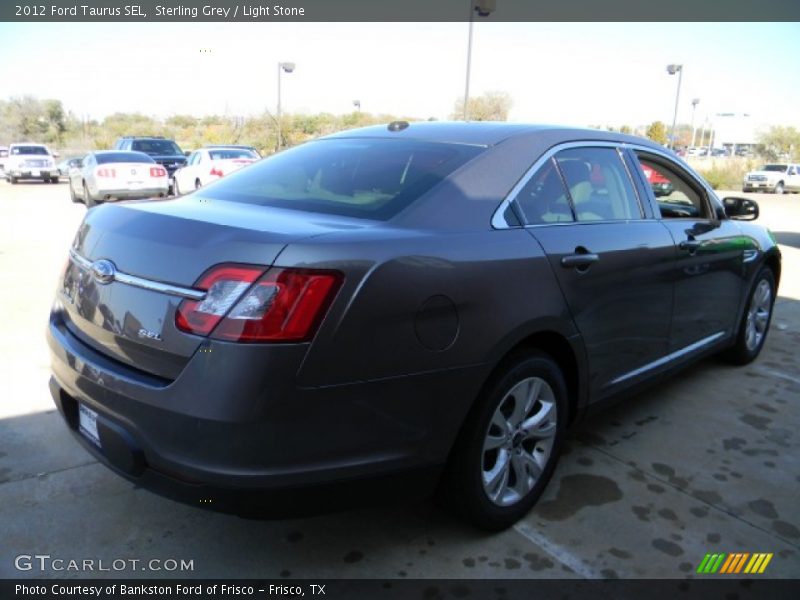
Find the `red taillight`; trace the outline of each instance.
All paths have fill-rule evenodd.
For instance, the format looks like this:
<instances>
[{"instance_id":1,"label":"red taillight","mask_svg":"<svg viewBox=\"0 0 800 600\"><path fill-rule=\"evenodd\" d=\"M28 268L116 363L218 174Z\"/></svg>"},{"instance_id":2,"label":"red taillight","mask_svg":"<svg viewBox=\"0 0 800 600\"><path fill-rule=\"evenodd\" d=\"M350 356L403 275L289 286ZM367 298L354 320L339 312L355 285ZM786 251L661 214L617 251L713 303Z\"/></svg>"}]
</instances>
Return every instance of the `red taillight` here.
<instances>
[{"instance_id":1,"label":"red taillight","mask_svg":"<svg viewBox=\"0 0 800 600\"><path fill-rule=\"evenodd\" d=\"M115 169L111 168L98 168L95 173L99 177L112 178L116 177L116 173Z\"/></svg>"},{"instance_id":2,"label":"red taillight","mask_svg":"<svg viewBox=\"0 0 800 600\"><path fill-rule=\"evenodd\" d=\"M167 171L164 168L160 167L151 167L150 170L150 176L153 177L164 177L167 175Z\"/></svg>"},{"instance_id":3,"label":"red taillight","mask_svg":"<svg viewBox=\"0 0 800 600\"><path fill-rule=\"evenodd\" d=\"M264 268L241 265L220 265L207 272L196 286L209 291L203 301L183 300L176 315L176 326L186 332L210 336L216 339L240 342L302 342L312 338L342 281L342 276L339 272L272 268L256 282Z\"/></svg>"},{"instance_id":4,"label":"red taillight","mask_svg":"<svg viewBox=\"0 0 800 600\"><path fill-rule=\"evenodd\" d=\"M209 172L210 176L223 177L224 175L223 171L220 169L216 167L212 167L211 171Z\"/></svg>"}]
</instances>

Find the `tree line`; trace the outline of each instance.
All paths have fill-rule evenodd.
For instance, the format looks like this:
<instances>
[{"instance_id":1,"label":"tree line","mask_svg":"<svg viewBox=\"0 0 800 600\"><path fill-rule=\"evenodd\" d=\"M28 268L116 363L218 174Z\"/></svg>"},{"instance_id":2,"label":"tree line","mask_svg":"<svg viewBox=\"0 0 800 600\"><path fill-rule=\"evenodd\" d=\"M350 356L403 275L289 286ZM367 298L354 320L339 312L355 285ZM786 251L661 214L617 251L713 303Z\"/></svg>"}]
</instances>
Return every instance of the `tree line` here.
<instances>
[{"instance_id":1,"label":"tree line","mask_svg":"<svg viewBox=\"0 0 800 600\"><path fill-rule=\"evenodd\" d=\"M277 150L279 130L285 145L294 145L313 138L343 130L399 120L417 121L421 119L406 115L375 114L357 111L341 115L328 113L306 114L282 114L280 123L270 110L254 116L213 115L209 116L175 115L162 119L138 113L114 113L100 120L82 118L65 109L60 100L22 96L0 101L0 145L21 141L46 143L64 154L79 154L89 150L110 148L118 137L125 135L159 135L176 140L184 149L193 149L206 144L242 144L255 146L264 156ZM774 160L784 157L800 160L800 130L794 127L775 126L761 132L758 139L761 152L766 159ZM467 117L474 121L505 121L514 102L506 92L489 92L482 95L471 97L466 108ZM643 136L662 144L667 143L667 127L662 121L656 121L646 126L591 126L596 128ZM693 133L691 125L681 124L676 127L676 144L684 146L691 143ZM712 133L698 128L694 135L696 145L708 145ZM461 120L464 115L463 98L454 102L451 119Z\"/></svg>"}]
</instances>

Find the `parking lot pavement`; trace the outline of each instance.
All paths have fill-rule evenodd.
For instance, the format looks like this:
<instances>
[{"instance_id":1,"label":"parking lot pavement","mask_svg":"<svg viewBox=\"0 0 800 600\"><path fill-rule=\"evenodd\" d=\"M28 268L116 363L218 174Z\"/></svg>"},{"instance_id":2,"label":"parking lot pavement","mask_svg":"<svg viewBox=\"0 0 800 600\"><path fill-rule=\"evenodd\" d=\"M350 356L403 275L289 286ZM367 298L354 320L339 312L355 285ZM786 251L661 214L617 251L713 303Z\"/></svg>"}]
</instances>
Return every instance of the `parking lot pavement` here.
<instances>
[{"instance_id":1,"label":"parking lot pavement","mask_svg":"<svg viewBox=\"0 0 800 600\"><path fill-rule=\"evenodd\" d=\"M762 218L783 245L784 269L772 330L761 359L745 368L732 368L712 358L681 373L678 377L581 423L570 435L565 455L540 504L518 526L491 536L466 527L428 502L283 521L249 521L174 503L133 486L94 461L67 433L49 398L44 329L57 275L85 207L69 203L66 185L0 184L0 271L3 283L0 309L6 317L0 335L0 531L0 578L41 574L16 571L13 558L20 554L45 554L64 559L172 559L193 561L193 571L45 572L45 576L319 577L431 577L464 578L650 577L675 578L691 576L706 552L774 552L765 576L800 578L800 362L796 350L800 341L800 196L751 195L761 203Z\"/></svg>"}]
</instances>

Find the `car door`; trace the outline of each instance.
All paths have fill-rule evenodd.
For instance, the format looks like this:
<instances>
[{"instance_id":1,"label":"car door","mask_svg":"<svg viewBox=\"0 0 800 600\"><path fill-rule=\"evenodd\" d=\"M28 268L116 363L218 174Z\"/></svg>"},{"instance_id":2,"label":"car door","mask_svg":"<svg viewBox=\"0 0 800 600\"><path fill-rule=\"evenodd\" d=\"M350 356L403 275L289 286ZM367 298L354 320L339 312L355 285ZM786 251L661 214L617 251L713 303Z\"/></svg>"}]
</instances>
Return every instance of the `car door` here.
<instances>
[{"instance_id":1,"label":"car door","mask_svg":"<svg viewBox=\"0 0 800 600\"><path fill-rule=\"evenodd\" d=\"M670 338L670 352L690 351L715 342L734 331L742 293L744 250L748 245L737 225L726 218L722 208L704 185L679 164L665 155L644 150L634 150L631 155L644 186L643 168L653 170L672 184L670 193L656 197L648 187L649 200L664 227L670 232L677 249L674 274L675 284L675 301Z\"/></svg>"},{"instance_id":2,"label":"car door","mask_svg":"<svg viewBox=\"0 0 800 600\"><path fill-rule=\"evenodd\" d=\"M640 200L618 148L614 145L596 144L566 148L546 159L515 194L515 203L529 232L546 253L586 349L590 375L590 394L595 401L635 382L647 374L648 368L667 353L673 302L673 283L669 275L674 267L675 249L670 233L653 218L649 207Z\"/></svg>"},{"instance_id":3,"label":"car door","mask_svg":"<svg viewBox=\"0 0 800 600\"><path fill-rule=\"evenodd\" d=\"M175 176L178 181L179 188L184 194L194 189L194 175L193 175L195 167L193 166L196 161L199 152L195 150L189 157L185 166L176 171Z\"/></svg>"}]
</instances>

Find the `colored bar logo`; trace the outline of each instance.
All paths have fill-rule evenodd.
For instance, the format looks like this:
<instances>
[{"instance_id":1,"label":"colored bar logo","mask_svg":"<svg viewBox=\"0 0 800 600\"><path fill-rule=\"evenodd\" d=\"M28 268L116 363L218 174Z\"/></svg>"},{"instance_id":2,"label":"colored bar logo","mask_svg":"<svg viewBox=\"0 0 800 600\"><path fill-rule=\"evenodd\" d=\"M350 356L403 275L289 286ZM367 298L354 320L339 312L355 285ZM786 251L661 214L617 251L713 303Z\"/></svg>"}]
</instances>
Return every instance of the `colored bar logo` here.
<instances>
[{"instance_id":1,"label":"colored bar logo","mask_svg":"<svg viewBox=\"0 0 800 600\"><path fill-rule=\"evenodd\" d=\"M707 553L699 565L696 572L699 574L761 574L765 571L774 554L772 553Z\"/></svg>"}]
</instances>

